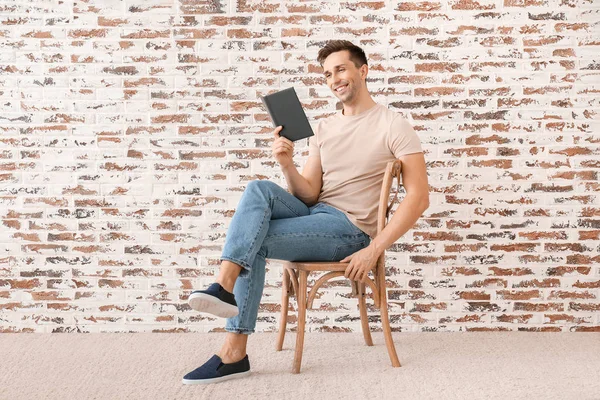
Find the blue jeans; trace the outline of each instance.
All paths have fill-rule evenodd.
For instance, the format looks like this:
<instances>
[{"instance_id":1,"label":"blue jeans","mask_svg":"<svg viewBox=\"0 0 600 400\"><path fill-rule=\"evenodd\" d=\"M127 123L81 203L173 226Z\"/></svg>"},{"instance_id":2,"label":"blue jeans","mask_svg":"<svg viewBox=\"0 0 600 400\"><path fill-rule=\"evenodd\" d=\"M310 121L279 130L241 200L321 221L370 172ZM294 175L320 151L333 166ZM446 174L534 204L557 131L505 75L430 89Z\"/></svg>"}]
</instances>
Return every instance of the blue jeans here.
<instances>
[{"instance_id":1,"label":"blue jeans","mask_svg":"<svg viewBox=\"0 0 600 400\"><path fill-rule=\"evenodd\" d=\"M275 183L265 180L254 180L247 185L228 229L221 258L240 265L242 269L235 283L233 292L239 309L239 315L226 320L226 331L247 334L254 332L260 303L264 287L266 258L291 261L338 261L369 245L370 239L368 235L350 222L343 212L325 203L318 203L310 207Z\"/></svg>"}]
</instances>

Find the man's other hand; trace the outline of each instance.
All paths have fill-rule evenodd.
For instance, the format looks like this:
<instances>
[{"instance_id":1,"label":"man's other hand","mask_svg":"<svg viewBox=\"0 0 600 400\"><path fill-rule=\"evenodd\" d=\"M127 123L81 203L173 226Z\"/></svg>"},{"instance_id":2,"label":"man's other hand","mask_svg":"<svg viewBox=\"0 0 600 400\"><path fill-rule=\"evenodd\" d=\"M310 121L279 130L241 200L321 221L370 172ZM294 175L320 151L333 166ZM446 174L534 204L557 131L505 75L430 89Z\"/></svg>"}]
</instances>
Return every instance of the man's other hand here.
<instances>
[{"instance_id":1,"label":"man's other hand","mask_svg":"<svg viewBox=\"0 0 600 400\"><path fill-rule=\"evenodd\" d=\"M344 276L349 279L366 283L368 277L368 273L375 267L380 254L373 246L370 245L354 253L339 261L342 262L351 262L346 269Z\"/></svg>"}]
</instances>

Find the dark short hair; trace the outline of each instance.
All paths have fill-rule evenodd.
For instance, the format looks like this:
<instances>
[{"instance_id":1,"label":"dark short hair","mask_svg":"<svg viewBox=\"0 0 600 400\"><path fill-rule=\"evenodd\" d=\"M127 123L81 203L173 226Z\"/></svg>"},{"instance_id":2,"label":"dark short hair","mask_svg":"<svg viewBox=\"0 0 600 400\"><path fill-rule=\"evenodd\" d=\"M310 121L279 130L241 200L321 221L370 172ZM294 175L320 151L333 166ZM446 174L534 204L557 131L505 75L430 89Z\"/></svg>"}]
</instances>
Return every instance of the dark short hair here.
<instances>
[{"instance_id":1,"label":"dark short hair","mask_svg":"<svg viewBox=\"0 0 600 400\"><path fill-rule=\"evenodd\" d=\"M352 61L356 68L360 68L362 65L366 64L368 65L366 56L364 51L359 47L355 45L351 42L346 40L330 40L318 53L317 60L320 64L322 66L326 58L331 54L339 51L348 50L350 54L349 59Z\"/></svg>"}]
</instances>

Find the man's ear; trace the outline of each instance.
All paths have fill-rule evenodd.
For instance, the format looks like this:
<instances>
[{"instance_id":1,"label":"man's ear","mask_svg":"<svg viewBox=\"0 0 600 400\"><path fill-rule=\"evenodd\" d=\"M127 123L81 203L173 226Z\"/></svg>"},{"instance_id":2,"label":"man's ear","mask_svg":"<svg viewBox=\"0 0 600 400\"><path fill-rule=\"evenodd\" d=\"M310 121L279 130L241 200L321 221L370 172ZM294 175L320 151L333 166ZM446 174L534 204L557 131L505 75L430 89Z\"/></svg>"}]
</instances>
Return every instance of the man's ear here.
<instances>
[{"instance_id":1,"label":"man's ear","mask_svg":"<svg viewBox=\"0 0 600 400\"><path fill-rule=\"evenodd\" d=\"M366 79L367 71L368 73L368 68L367 64L363 64L360 69L361 78Z\"/></svg>"}]
</instances>

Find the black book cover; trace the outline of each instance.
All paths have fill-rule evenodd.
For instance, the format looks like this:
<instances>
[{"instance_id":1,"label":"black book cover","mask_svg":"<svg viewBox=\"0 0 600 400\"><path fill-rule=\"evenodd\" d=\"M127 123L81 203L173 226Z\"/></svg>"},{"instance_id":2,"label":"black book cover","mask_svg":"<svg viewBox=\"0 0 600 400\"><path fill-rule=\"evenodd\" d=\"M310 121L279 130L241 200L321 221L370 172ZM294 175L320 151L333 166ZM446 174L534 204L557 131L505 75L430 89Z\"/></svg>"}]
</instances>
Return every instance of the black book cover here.
<instances>
[{"instance_id":1,"label":"black book cover","mask_svg":"<svg viewBox=\"0 0 600 400\"><path fill-rule=\"evenodd\" d=\"M260 97L271 118L274 128L281 125L282 129L278 134L292 141L300 140L314 135L313 131L295 91L293 87L285 89L262 97Z\"/></svg>"}]
</instances>

